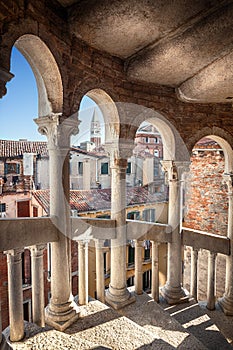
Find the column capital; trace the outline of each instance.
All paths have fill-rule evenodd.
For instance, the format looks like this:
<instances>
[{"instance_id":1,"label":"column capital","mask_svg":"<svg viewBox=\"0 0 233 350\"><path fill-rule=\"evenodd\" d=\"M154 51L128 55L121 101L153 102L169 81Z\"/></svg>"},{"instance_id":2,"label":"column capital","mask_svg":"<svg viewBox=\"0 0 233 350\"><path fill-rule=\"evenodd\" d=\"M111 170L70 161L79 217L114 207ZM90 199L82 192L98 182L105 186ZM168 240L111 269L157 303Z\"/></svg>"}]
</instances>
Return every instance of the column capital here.
<instances>
[{"instance_id":1,"label":"column capital","mask_svg":"<svg viewBox=\"0 0 233 350\"><path fill-rule=\"evenodd\" d=\"M1 98L5 95L7 91L6 87L6 83L10 81L14 76L13 74L2 68L0 68L0 98Z\"/></svg>"},{"instance_id":2,"label":"column capital","mask_svg":"<svg viewBox=\"0 0 233 350\"><path fill-rule=\"evenodd\" d=\"M183 173L188 172L189 170L190 162L186 161L165 160L164 160L163 161L162 159L161 164L165 172L167 173L168 181L180 181Z\"/></svg>"},{"instance_id":3,"label":"column capital","mask_svg":"<svg viewBox=\"0 0 233 350\"><path fill-rule=\"evenodd\" d=\"M78 126L80 122L75 114L65 120L61 121L61 113L53 113L47 116L41 117L34 119L35 122L38 126L38 130L42 135L46 135L48 142L48 149L55 149L59 148L64 149L70 149L70 136L77 134L79 130Z\"/></svg>"},{"instance_id":4,"label":"column capital","mask_svg":"<svg viewBox=\"0 0 233 350\"><path fill-rule=\"evenodd\" d=\"M29 248L31 252L31 254L33 254L39 257L40 256L42 256L44 251L45 250L47 245L45 244L42 244L38 245L34 245L29 247Z\"/></svg>"},{"instance_id":5,"label":"column capital","mask_svg":"<svg viewBox=\"0 0 233 350\"><path fill-rule=\"evenodd\" d=\"M21 254L23 253L24 249L16 248L17 249L13 249L5 251L4 250L4 254L8 255L7 256L7 258L12 257L14 257L14 261L16 262L21 260Z\"/></svg>"},{"instance_id":6,"label":"column capital","mask_svg":"<svg viewBox=\"0 0 233 350\"><path fill-rule=\"evenodd\" d=\"M94 242L95 240L95 245L96 249L100 249L104 248L104 245L105 239L95 239Z\"/></svg>"},{"instance_id":7,"label":"column capital","mask_svg":"<svg viewBox=\"0 0 233 350\"><path fill-rule=\"evenodd\" d=\"M104 147L110 158L111 166L111 167L115 167L115 166L123 168L127 168L127 159L131 157L133 154L133 150L135 146L133 140L119 140L117 141L109 142L104 145Z\"/></svg>"}]
</instances>

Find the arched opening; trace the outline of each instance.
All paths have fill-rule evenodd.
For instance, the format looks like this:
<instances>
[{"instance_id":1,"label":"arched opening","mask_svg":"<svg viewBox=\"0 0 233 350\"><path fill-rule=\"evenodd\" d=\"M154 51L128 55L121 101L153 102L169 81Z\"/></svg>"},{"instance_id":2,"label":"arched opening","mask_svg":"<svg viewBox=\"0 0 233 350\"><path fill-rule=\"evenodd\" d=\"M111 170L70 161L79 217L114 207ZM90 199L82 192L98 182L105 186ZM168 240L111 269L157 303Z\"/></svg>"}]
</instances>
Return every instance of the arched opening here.
<instances>
[{"instance_id":1,"label":"arched opening","mask_svg":"<svg viewBox=\"0 0 233 350\"><path fill-rule=\"evenodd\" d=\"M7 128L1 127L1 147L0 180L1 197L0 206L0 217L13 218L19 218L43 216L48 216L48 211L44 212L43 207L33 201L32 194L41 182L41 178L46 178L47 184L42 187L48 189L48 162L47 143L44 136L42 136L38 133L36 124L34 123L33 118L44 116L53 113L62 113L63 93L61 78L56 62L51 52L41 39L33 35L23 35L16 42L12 49L11 58L11 70L16 77L9 82L8 93L1 101L1 112L3 124L7 123ZM25 274L23 284L31 284L30 262L26 258L24 266ZM23 298L24 302L31 300L31 287L30 290L23 290ZM4 329L8 324L7 309L2 318ZM50 284L45 285L45 294L50 293ZM12 107L10 113L7 113L7 109L6 102ZM2 291L2 295L7 295L7 284L6 288ZM29 258L29 250L24 250ZM49 272L46 264L43 269ZM28 308L24 308L24 312L28 313ZM1 258L6 259L6 255Z\"/></svg>"},{"instance_id":2,"label":"arched opening","mask_svg":"<svg viewBox=\"0 0 233 350\"><path fill-rule=\"evenodd\" d=\"M29 34L27 34L22 36L15 42L15 46L23 55L29 63L32 69L36 79L38 91L38 116L46 116L52 113L62 113L63 105L63 89L61 76L56 62L54 57L49 49L43 41L39 37Z\"/></svg>"},{"instance_id":3,"label":"arched opening","mask_svg":"<svg viewBox=\"0 0 233 350\"><path fill-rule=\"evenodd\" d=\"M183 226L196 230L203 231L211 235L223 236L226 237L228 229L228 190L226 184L224 184L224 174L232 172L232 150L228 142L219 136L213 135L209 135L201 139L194 146L191 157L190 171L186 178L185 192L185 201L183 222ZM207 290L208 268L207 263L209 251L203 249L198 252L199 269L198 272L198 299L203 301L207 299ZM215 286L217 298L224 294L226 265L225 264L225 255L218 253L216 261L216 284ZM191 251L190 247L186 247L184 257L185 261L184 278L184 285L188 290L190 286Z\"/></svg>"}]
</instances>

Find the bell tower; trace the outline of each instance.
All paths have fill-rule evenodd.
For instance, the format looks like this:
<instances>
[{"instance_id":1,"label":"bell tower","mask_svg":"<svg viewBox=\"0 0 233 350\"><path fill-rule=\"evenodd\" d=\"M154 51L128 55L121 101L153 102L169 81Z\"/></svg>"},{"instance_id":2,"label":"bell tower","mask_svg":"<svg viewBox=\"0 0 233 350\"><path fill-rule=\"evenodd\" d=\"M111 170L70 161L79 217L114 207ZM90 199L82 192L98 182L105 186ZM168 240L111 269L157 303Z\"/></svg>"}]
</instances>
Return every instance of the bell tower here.
<instances>
[{"instance_id":1,"label":"bell tower","mask_svg":"<svg viewBox=\"0 0 233 350\"><path fill-rule=\"evenodd\" d=\"M96 109L94 109L92 118L91 122L91 126L90 141L96 144L94 145L97 147L99 147L101 144L101 128L100 123Z\"/></svg>"}]
</instances>

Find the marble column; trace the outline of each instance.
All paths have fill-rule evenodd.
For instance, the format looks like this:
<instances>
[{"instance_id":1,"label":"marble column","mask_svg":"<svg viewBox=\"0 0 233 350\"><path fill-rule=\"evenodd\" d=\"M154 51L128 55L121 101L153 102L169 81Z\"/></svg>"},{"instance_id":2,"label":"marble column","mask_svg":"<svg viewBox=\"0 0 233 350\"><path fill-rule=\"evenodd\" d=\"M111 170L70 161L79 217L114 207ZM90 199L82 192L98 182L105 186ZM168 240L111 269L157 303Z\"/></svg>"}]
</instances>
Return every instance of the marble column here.
<instances>
[{"instance_id":1,"label":"marble column","mask_svg":"<svg viewBox=\"0 0 233 350\"><path fill-rule=\"evenodd\" d=\"M10 333L10 339L12 342L19 341L24 337L24 325L23 306L23 302L22 279L22 254L23 250L19 249L15 249L13 250L9 250L4 253L7 254L8 276L8 289L9 311Z\"/></svg>"},{"instance_id":2,"label":"marble column","mask_svg":"<svg viewBox=\"0 0 233 350\"><path fill-rule=\"evenodd\" d=\"M228 191L228 229L227 236L230 240L230 250L231 254L228 256L226 256L226 273L225 292L224 296L220 299L218 300L219 304L226 315L233 316L233 173L229 173L231 174L224 174L224 181L227 185Z\"/></svg>"},{"instance_id":3,"label":"marble column","mask_svg":"<svg viewBox=\"0 0 233 350\"><path fill-rule=\"evenodd\" d=\"M105 301L105 284L104 265L104 253L103 248L104 240L95 240L96 256L96 285L97 299L104 303Z\"/></svg>"},{"instance_id":4,"label":"marble column","mask_svg":"<svg viewBox=\"0 0 233 350\"><path fill-rule=\"evenodd\" d=\"M135 240L135 293L139 295L143 293L143 274L142 261L142 257L143 247L142 246L143 242L141 241Z\"/></svg>"},{"instance_id":5,"label":"marble column","mask_svg":"<svg viewBox=\"0 0 233 350\"><path fill-rule=\"evenodd\" d=\"M79 317L78 309L71 292L71 257L70 234L71 236L70 219L69 190L69 161L70 137L72 133L77 133L78 129L78 122L77 117L73 116L61 122L59 114L54 114L44 117L38 117L35 121L39 127L38 131L47 136L48 142L49 162L50 184L50 215L51 219L58 230L59 240L56 242L51 243L51 297L49 305L46 307L45 316L46 323L59 330L64 330Z\"/></svg>"},{"instance_id":6,"label":"marble column","mask_svg":"<svg viewBox=\"0 0 233 350\"><path fill-rule=\"evenodd\" d=\"M151 290L152 298L155 300L153 301L159 302L159 243L154 241L152 241L152 277Z\"/></svg>"},{"instance_id":7,"label":"marble column","mask_svg":"<svg viewBox=\"0 0 233 350\"><path fill-rule=\"evenodd\" d=\"M165 285L161 290L161 293L166 300L170 305L175 304L183 302L188 301L188 296L185 291L182 287L182 273L181 275L182 259L181 234L180 230L181 214L181 197L180 188L182 177L183 172L187 171L189 163L188 162L170 161L161 161L162 165L167 174L167 178L169 186L168 220L168 224L172 227L172 242L168 244L167 278L167 281Z\"/></svg>"},{"instance_id":8,"label":"marble column","mask_svg":"<svg viewBox=\"0 0 233 350\"><path fill-rule=\"evenodd\" d=\"M78 288L79 304L82 305L86 305L88 302L88 242L86 241L80 241L82 240L78 241L78 269L79 273L78 284Z\"/></svg>"},{"instance_id":9,"label":"marble column","mask_svg":"<svg viewBox=\"0 0 233 350\"><path fill-rule=\"evenodd\" d=\"M128 291L126 284L126 239L127 241L126 232L126 179L127 159L132 155L132 143L126 143L117 145L111 144L109 149L111 166L111 219L116 220L116 239L111 239L111 271L109 288L106 292L105 301L111 306L116 309L119 309L135 301L135 297Z\"/></svg>"},{"instance_id":10,"label":"marble column","mask_svg":"<svg viewBox=\"0 0 233 350\"><path fill-rule=\"evenodd\" d=\"M30 247L31 252L31 256L32 290L32 319L34 323L41 327L45 327L45 323L44 300L44 276L43 253L46 247L46 245L35 245Z\"/></svg>"}]
</instances>

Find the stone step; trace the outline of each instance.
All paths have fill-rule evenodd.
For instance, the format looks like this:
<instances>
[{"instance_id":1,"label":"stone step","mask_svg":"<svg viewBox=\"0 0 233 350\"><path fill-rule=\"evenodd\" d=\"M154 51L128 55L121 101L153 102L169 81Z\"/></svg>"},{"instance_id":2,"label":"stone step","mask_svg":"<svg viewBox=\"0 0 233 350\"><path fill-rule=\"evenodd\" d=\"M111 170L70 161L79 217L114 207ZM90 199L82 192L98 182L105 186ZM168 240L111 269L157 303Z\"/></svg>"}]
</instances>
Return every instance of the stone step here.
<instances>
[{"instance_id":1,"label":"stone step","mask_svg":"<svg viewBox=\"0 0 233 350\"><path fill-rule=\"evenodd\" d=\"M128 306L121 310L118 310L118 313L125 316L133 321L155 336L155 337L168 346L172 349L181 349L185 350L190 349L202 350L207 349L203 343L199 341L196 337L186 330L178 321L173 318L158 304L147 294L143 293L142 295L136 295L136 302Z\"/></svg>"},{"instance_id":2,"label":"stone step","mask_svg":"<svg viewBox=\"0 0 233 350\"><path fill-rule=\"evenodd\" d=\"M228 350L226 349L232 350L232 346L228 342L225 337L221 332L214 321L214 319L209 315L212 313L205 308L200 306L194 299L190 299L188 303L179 304L172 306L168 306L162 297L160 300L160 306L182 325L189 333L194 335L198 339L209 349L216 350ZM224 314L219 310L219 317L223 318Z\"/></svg>"},{"instance_id":3,"label":"stone step","mask_svg":"<svg viewBox=\"0 0 233 350\"><path fill-rule=\"evenodd\" d=\"M102 349L128 350L141 349L145 350L149 349L164 350L180 349L186 350L190 349L195 350L207 350L209 347L206 341L202 342L194 335L189 331L193 329L187 326L194 316L184 316L183 327L174 316L178 317L183 311L180 305L173 309L168 307L163 304L159 305L152 300L150 296L145 294L136 297L136 302L128 306L121 310L116 311L104 304L96 300L92 300L86 305L80 307L80 318L64 332L57 331L47 326L42 329L34 324L25 322L25 340L15 343L8 343L11 347L5 347L1 349L24 350L24 349L43 350L53 350ZM225 339L218 340L217 347L210 349L227 349ZM9 328L4 331L5 338L9 338ZM195 308L193 304L190 309ZM175 315L170 316L170 312Z\"/></svg>"}]
</instances>

